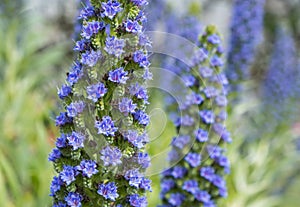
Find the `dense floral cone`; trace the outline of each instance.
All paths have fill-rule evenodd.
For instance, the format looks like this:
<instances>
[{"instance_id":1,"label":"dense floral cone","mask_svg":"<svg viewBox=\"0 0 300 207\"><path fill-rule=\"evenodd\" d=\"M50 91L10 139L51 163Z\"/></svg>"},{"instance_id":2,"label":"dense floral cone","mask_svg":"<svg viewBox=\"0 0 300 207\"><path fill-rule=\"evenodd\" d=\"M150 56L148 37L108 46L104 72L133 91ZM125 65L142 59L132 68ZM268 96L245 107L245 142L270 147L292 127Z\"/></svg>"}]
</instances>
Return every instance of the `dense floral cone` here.
<instances>
[{"instance_id":1,"label":"dense floral cone","mask_svg":"<svg viewBox=\"0 0 300 207\"><path fill-rule=\"evenodd\" d=\"M148 103L148 97L145 84L146 80L151 78L148 59L147 48L151 45L147 37L143 33L143 25L146 20L142 8L149 3L145 0L122 0L118 1L104 0L92 0L87 2L80 13L79 18L82 23L80 37L73 49L78 52L78 56L67 75L66 83L59 89L58 94L63 101L63 111L56 119L56 125L60 127L61 135L57 138L56 147L49 155L49 160L53 162L57 174L53 179L50 190L54 201L54 206L70 206L74 207L85 206L127 206L142 207L147 206L146 191L151 191L151 181L144 177L143 173L150 164L150 158L145 151L145 147L148 141L148 136L144 128L149 124L149 117L145 110Z\"/></svg>"},{"instance_id":2,"label":"dense floral cone","mask_svg":"<svg viewBox=\"0 0 300 207\"><path fill-rule=\"evenodd\" d=\"M216 206L216 202L219 198L227 196L227 192L226 183L223 176L229 172L229 161L224 154L226 150L222 147L231 142L231 138L229 133L224 126L226 115L225 109L227 102L224 86L228 83L226 78L222 71L223 61L221 57L223 50L221 46L221 40L214 27L209 26L200 38L199 48L191 59L194 67L187 69L183 67L180 71L176 71L186 85L186 87L190 89L183 102L181 103L169 103L169 112L175 114L174 119L174 123L178 130L178 136L174 138L171 144L172 149L169 155L169 160L172 167L163 173L161 181L161 197L163 202L163 206L203 206L207 207ZM177 104L179 104L180 111L177 110ZM174 86L179 85L174 82Z\"/></svg>"},{"instance_id":3,"label":"dense floral cone","mask_svg":"<svg viewBox=\"0 0 300 207\"><path fill-rule=\"evenodd\" d=\"M233 14L231 22L231 35L229 45L229 51L227 59L228 61L227 71L226 72L228 77L231 81L235 83L249 78L250 72L250 68L254 61L255 56L257 47L260 43L263 37L263 24L264 10L265 0L235 0L233 7Z\"/></svg>"}]
</instances>

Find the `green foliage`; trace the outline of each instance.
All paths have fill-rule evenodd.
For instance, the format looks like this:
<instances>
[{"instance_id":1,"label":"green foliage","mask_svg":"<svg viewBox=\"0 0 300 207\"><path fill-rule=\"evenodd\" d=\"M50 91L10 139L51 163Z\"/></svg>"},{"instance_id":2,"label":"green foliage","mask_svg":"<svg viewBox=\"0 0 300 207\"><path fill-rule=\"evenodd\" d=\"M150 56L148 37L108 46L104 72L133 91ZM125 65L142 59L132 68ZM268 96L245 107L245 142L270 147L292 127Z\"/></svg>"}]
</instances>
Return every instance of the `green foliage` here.
<instances>
[{"instance_id":1,"label":"green foliage","mask_svg":"<svg viewBox=\"0 0 300 207\"><path fill-rule=\"evenodd\" d=\"M0 94L0 161L0 200L1 206L8 207L17 207L21 206L26 207L45 206L49 201L49 185L52 174L51 167L47 161L47 157L50 150L50 143L53 139L51 129L46 126L49 119L49 108L53 107L53 102L44 94L48 93L44 89L49 86L53 76L49 66L57 64L63 55L63 49L57 47L45 48L46 39L41 33L37 34L34 30L34 25L29 25L24 17L21 18L1 19L0 22Z\"/></svg>"}]
</instances>

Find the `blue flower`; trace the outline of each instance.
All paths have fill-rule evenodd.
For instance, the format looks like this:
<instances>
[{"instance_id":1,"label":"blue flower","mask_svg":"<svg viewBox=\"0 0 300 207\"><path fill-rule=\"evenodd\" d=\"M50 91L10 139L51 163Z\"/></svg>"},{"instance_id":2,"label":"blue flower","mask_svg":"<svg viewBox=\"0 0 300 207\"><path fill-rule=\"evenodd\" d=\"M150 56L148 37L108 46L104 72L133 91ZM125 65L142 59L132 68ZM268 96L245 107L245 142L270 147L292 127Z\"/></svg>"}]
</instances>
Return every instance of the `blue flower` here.
<instances>
[{"instance_id":1,"label":"blue flower","mask_svg":"<svg viewBox=\"0 0 300 207\"><path fill-rule=\"evenodd\" d=\"M91 17L95 15L95 12L93 7L91 6L87 6L89 7L84 7L80 12L78 19L82 19L86 20Z\"/></svg>"},{"instance_id":2,"label":"blue flower","mask_svg":"<svg viewBox=\"0 0 300 207\"><path fill-rule=\"evenodd\" d=\"M172 179L165 179L161 181L161 193L164 194L168 192L176 185L174 180Z\"/></svg>"},{"instance_id":3,"label":"blue flower","mask_svg":"<svg viewBox=\"0 0 300 207\"><path fill-rule=\"evenodd\" d=\"M212 44L216 44L219 45L221 43L221 39L220 39L219 35L215 34L210 35L207 39L208 41L209 42Z\"/></svg>"},{"instance_id":4,"label":"blue flower","mask_svg":"<svg viewBox=\"0 0 300 207\"><path fill-rule=\"evenodd\" d=\"M91 43L85 39L84 40L80 40L76 42L74 47L73 50L76 51L82 52L82 51L86 50L91 49L89 45Z\"/></svg>"},{"instance_id":5,"label":"blue flower","mask_svg":"<svg viewBox=\"0 0 300 207\"><path fill-rule=\"evenodd\" d=\"M213 178L212 183L217 187L221 189L222 189L226 188L226 184L224 180L221 176L217 175L214 175Z\"/></svg>"},{"instance_id":6,"label":"blue flower","mask_svg":"<svg viewBox=\"0 0 300 207\"><path fill-rule=\"evenodd\" d=\"M83 101L77 101L79 102L75 101L77 102L73 102L68 106L66 108L68 117L72 117L73 118L79 114L82 113L85 107L85 105Z\"/></svg>"},{"instance_id":7,"label":"blue flower","mask_svg":"<svg viewBox=\"0 0 300 207\"><path fill-rule=\"evenodd\" d=\"M198 167L200 165L201 161L201 155L196 153L188 153L185 157L184 159L193 167Z\"/></svg>"},{"instance_id":8,"label":"blue flower","mask_svg":"<svg viewBox=\"0 0 300 207\"><path fill-rule=\"evenodd\" d=\"M105 27L104 23L102 22L94 21L94 20L90 22L87 22L87 24L83 26L82 33L81 32L82 37L87 38L85 39L89 39L95 34L96 34Z\"/></svg>"},{"instance_id":9,"label":"blue flower","mask_svg":"<svg viewBox=\"0 0 300 207\"><path fill-rule=\"evenodd\" d=\"M61 157L61 153L60 150L55 148L56 149L53 149L51 153L49 155L48 160L53 162L57 162L55 161Z\"/></svg>"},{"instance_id":10,"label":"blue flower","mask_svg":"<svg viewBox=\"0 0 300 207\"><path fill-rule=\"evenodd\" d=\"M148 135L145 133L144 133L140 135L139 134L137 131L133 130L129 130L123 134L124 138L128 140L128 142L129 142L133 145L139 149L143 148L148 141Z\"/></svg>"},{"instance_id":11,"label":"blue flower","mask_svg":"<svg viewBox=\"0 0 300 207\"><path fill-rule=\"evenodd\" d=\"M73 167L68 165L66 165L62 168L64 169L60 172L59 176L62 181L68 185L70 185L74 180L75 182L75 177L77 173L76 168Z\"/></svg>"},{"instance_id":12,"label":"blue flower","mask_svg":"<svg viewBox=\"0 0 300 207\"><path fill-rule=\"evenodd\" d=\"M202 167L200 170L200 176L206 179L211 182L212 182L214 178L215 172L214 168L213 168L209 166L205 167Z\"/></svg>"},{"instance_id":13,"label":"blue flower","mask_svg":"<svg viewBox=\"0 0 300 207\"><path fill-rule=\"evenodd\" d=\"M127 74L128 76L128 72L123 70L125 69L122 67L121 67L113 71L110 71L109 73L109 77L108 79L113 82L121 84L126 84L126 82L128 79Z\"/></svg>"},{"instance_id":14,"label":"blue flower","mask_svg":"<svg viewBox=\"0 0 300 207\"><path fill-rule=\"evenodd\" d=\"M73 119L70 117L68 117L66 112L61 112L59 116L57 116L55 122L57 127L58 126L62 126L66 124L72 123Z\"/></svg>"},{"instance_id":15,"label":"blue flower","mask_svg":"<svg viewBox=\"0 0 300 207\"><path fill-rule=\"evenodd\" d=\"M136 33L141 32L142 27L141 26L138 21L132 21L129 19L124 23L126 31L132 33Z\"/></svg>"},{"instance_id":16,"label":"blue flower","mask_svg":"<svg viewBox=\"0 0 300 207\"><path fill-rule=\"evenodd\" d=\"M146 0L131 0L132 2L138 6L144 6L148 5L148 1Z\"/></svg>"},{"instance_id":17,"label":"blue flower","mask_svg":"<svg viewBox=\"0 0 300 207\"><path fill-rule=\"evenodd\" d=\"M67 136L65 134L61 134L61 136L57 138L56 143L56 147L58 148L62 148L67 146Z\"/></svg>"},{"instance_id":18,"label":"blue flower","mask_svg":"<svg viewBox=\"0 0 300 207\"><path fill-rule=\"evenodd\" d=\"M197 141L201 142L205 142L208 141L208 135L209 135L207 131L202 129L199 129L194 132L194 133L196 137Z\"/></svg>"},{"instance_id":19,"label":"blue flower","mask_svg":"<svg viewBox=\"0 0 300 207\"><path fill-rule=\"evenodd\" d=\"M100 157L103 162L104 162L104 166L114 166L118 165L122 163L121 158L122 158L122 154L121 150L116 147L113 147L107 146L103 148L100 153L101 153L101 157Z\"/></svg>"},{"instance_id":20,"label":"blue flower","mask_svg":"<svg viewBox=\"0 0 300 207\"><path fill-rule=\"evenodd\" d=\"M169 198L168 201L171 205L176 206L176 207L181 206L182 202L185 200L185 196L183 194L179 193L172 193Z\"/></svg>"},{"instance_id":21,"label":"blue flower","mask_svg":"<svg viewBox=\"0 0 300 207\"><path fill-rule=\"evenodd\" d=\"M69 73L68 74L67 81L72 85L73 85L79 81L79 80L83 75L82 67L81 63L76 62L72 67Z\"/></svg>"},{"instance_id":22,"label":"blue flower","mask_svg":"<svg viewBox=\"0 0 300 207\"><path fill-rule=\"evenodd\" d=\"M81 202L83 198L82 197L79 193L74 192L70 192L65 198L66 203L67 201L68 206L73 207L80 207L82 206Z\"/></svg>"},{"instance_id":23,"label":"blue flower","mask_svg":"<svg viewBox=\"0 0 300 207\"><path fill-rule=\"evenodd\" d=\"M73 131L68 137L67 135L67 139L69 143L69 145L73 147L73 150L78 150L76 149L82 148L84 147L84 143L85 137L83 134Z\"/></svg>"},{"instance_id":24,"label":"blue flower","mask_svg":"<svg viewBox=\"0 0 300 207\"><path fill-rule=\"evenodd\" d=\"M213 69L212 69L208 67L201 67L199 70L200 73L203 78L207 78L212 77L214 73Z\"/></svg>"},{"instance_id":25,"label":"blue flower","mask_svg":"<svg viewBox=\"0 0 300 207\"><path fill-rule=\"evenodd\" d=\"M92 160L82 160L80 164L77 168L77 170L82 171L82 176L88 176L86 177L91 178L93 174L94 175L98 173L97 166L96 162Z\"/></svg>"},{"instance_id":26,"label":"blue flower","mask_svg":"<svg viewBox=\"0 0 300 207\"><path fill-rule=\"evenodd\" d=\"M211 86L207 86L209 87L206 87L203 91L207 98L212 98L216 97L219 93L217 89Z\"/></svg>"},{"instance_id":27,"label":"blue flower","mask_svg":"<svg viewBox=\"0 0 300 207\"><path fill-rule=\"evenodd\" d=\"M63 99L67 97L72 92L72 88L71 87L67 85L63 85L61 88L61 89L58 90L58 95L60 99Z\"/></svg>"},{"instance_id":28,"label":"blue flower","mask_svg":"<svg viewBox=\"0 0 300 207\"><path fill-rule=\"evenodd\" d=\"M119 103L119 108L120 112L126 114L124 115L128 115L128 113L134 113L137 106L137 104L134 104L132 100L128 98L125 97L124 99L123 97Z\"/></svg>"},{"instance_id":29,"label":"blue flower","mask_svg":"<svg viewBox=\"0 0 300 207\"><path fill-rule=\"evenodd\" d=\"M150 165L150 160L151 160L148 154L149 153L144 153L140 152L138 155L138 163L144 168L148 168Z\"/></svg>"},{"instance_id":30,"label":"blue flower","mask_svg":"<svg viewBox=\"0 0 300 207\"><path fill-rule=\"evenodd\" d=\"M60 190L61 189L61 185L63 185L63 183L61 179L59 177L55 176L54 177L51 183L50 190L51 193L50 196L54 196L56 192Z\"/></svg>"},{"instance_id":31,"label":"blue flower","mask_svg":"<svg viewBox=\"0 0 300 207\"><path fill-rule=\"evenodd\" d=\"M52 207L67 207L65 203L60 202L58 203L53 205Z\"/></svg>"},{"instance_id":32,"label":"blue flower","mask_svg":"<svg viewBox=\"0 0 300 207\"><path fill-rule=\"evenodd\" d=\"M147 179L148 178L142 178L140 182L139 188L140 187L142 189L152 192L151 184L151 180Z\"/></svg>"},{"instance_id":33,"label":"blue flower","mask_svg":"<svg viewBox=\"0 0 300 207\"><path fill-rule=\"evenodd\" d=\"M128 170L125 174L125 179L129 181L129 185L134 187L139 188L142 181L144 177L139 171L138 169L134 169L132 170Z\"/></svg>"},{"instance_id":34,"label":"blue flower","mask_svg":"<svg viewBox=\"0 0 300 207\"><path fill-rule=\"evenodd\" d=\"M182 188L184 190L193 194L198 190L199 190L198 186L198 182L195 180L188 180L184 182Z\"/></svg>"},{"instance_id":35,"label":"blue flower","mask_svg":"<svg viewBox=\"0 0 300 207\"><path fill-rule=\"evenodd\" d=\"M226 96L220 95L222 96L217 96L215 100L217 105L221 107L225 107L227 104L227 100Z\"/></svg>"},{"instance_id":36,"label":"blue flower","mask_svg":"<svg viewBox=\"0 0 300 207\"><path fill-rule=\"evenodd\" d=\"M150 120L149 116L144 111L140 110L139 110L135 112L134 115L135 121L136 119L139 123L139 124L147 126L149 124Z\"/></svg>"},{"instance_id":37,"label":"blue flower","mask_svg":"<svg viewBox=\"0 0 300 207\"><path fill-rule=\"evenodd\" d=\"M87 91L88 97L86 97L94 102L96 102L107 93L107 89L104 84L99 82L99 83L92 85L91 85L87 87Z\"/></svg>"},{"instance_id":38,"label":"blue flower","mask_svg":"<svg viewBox=\"0 0 300 207\"><path fill-rule=\"evenodd\" d=\"M125 46L125 41L122 39L118 39L118 38L114 36L110 37L109 36L106 38L105 45L104 49L108 54L113 55L117 57L120 57L125 51L123 50Z\"/></svg>"},{"instance_id":39,"label":"blue flower","mask_svg":"<svg viewBox=\"0 0 300 207\"><path fill-rule=\"evenodd\" d=\"M117 1L113 0L109 0L107 3L103 2L101 3L103 11L103 16L105 16L109 18L109 19L113 19L116 14L123 10L120 3Z\"/></svg>"},{"instance_id":40,"label":"blue flower","mask_svg":"<svg viewBox=\"0 0 300 207\"><path fill-rule=\"evenodd\" d=\"M186 87L190 87L194 85L196 82L196 78L192 75L183 75L182 78L184 83Z\"/></svg>"},{"instance_id":41,"label":"blue flower","mask_svg":"<svg viewBox=\"0 0 300 207\"><path fill-rule=\"evenodd\" d=\"M190 136L186 135L183 135L173 138L172 145L180 149L183 149L190 141Z\"/></svg>"},{"instance_id":42,"label":"blue flower","mask_svg":"<svg viewBox=\"0 0 300 207\"><path fill-rule=\"evenodd\" d=\"M204 203L208 203L210 201L211 197L211 195L206 191L201 190L197 190L194 194L195 198L199 201Z\"/></svg>"},{"instance_id":43,"label":"blue flower","mask_svg":"<svg viewBox=\"0 0 300 207\"><path fill-rule=\"evenodd\" d=\"M213 124L215 121L215 117L213 112L209 110L202 110L204 111L200 111L199 113L202 120L205 124Z\"/></svg>"},{"instance_id":44,"label":"blue flower","mask_svg":"<svg viewBox=\"0 0 300 207\"><path fill-rule=\"evenodd\" d=\"M114 136L115 132L119 129L116 127L115 127L114 123L110 116L104 116L101 121L95 121L95 126L98 130L98 134L104 134L106 136Z\"/></svg>"},{"instance_id":45,"label":"blue flower","mask_svg":"<svg viewBox=\"0 0 300 207\"><path fill-rule=\"evenodd\" d=\"M179 166L175 166L172 171L171 175L176 179L178 179L184 177L187 172L187 169L185 167Z\"/></svg>"},{"instance_id":46,"label":"blue flower","mask_svg":"<svg viewBox=\"0 0 300 207\"><path fill-rule=\"evenodd\" d=\"M119 194L117 192L117 187L114 182L110 182L106 184L100 184L97 192L100 196L101 195L106 199L108 199L114 201L119 197Z\"/></svg>"},{"instance_id":47,"label":"blue flower","mask_svg":"<svg viewBox=\"0 0 300 207\"><path fill-rule=\"evenodd\" d=\"M138 63L140 66L141 67L147 68L150 64L150 63L146 54L142 51L138 50L139 51L134 52L133 57L134 62Z\"/></svg>"},{"instance_id":48,"label":"blue flower","mask_svg":"<svg viewBox=\"0 0 300 207\"><path fill-rule=\"evenodd\" d=\"M130 195L129 198L130 205L134 207L147 207L148 205L148 203L146 197L141 197L137 194L133 194L135 195Z\"/></svg>"},{"instance_id":49,"label":"blue flower","mask_svg":"<svg viewBox=\"0 0 300 207\"><path fill-rule=\"evenodd\" d=\"M101 56L101 52L98 50L96 51L92 50L90 51L86 51L86 52L81 54L81 63L85 65L87 65L91 67L95 66Z\"/></svg>"}]
</instances>

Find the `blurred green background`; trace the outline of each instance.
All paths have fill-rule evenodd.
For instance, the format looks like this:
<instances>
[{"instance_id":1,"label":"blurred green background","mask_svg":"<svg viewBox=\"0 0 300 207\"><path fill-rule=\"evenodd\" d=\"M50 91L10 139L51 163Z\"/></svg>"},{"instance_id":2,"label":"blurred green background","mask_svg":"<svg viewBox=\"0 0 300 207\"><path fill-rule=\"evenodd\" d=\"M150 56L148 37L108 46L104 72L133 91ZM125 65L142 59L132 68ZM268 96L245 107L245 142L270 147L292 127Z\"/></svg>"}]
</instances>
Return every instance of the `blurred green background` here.
<instances>
[{"instance_id":1,"label":"blurred green background","mask_svg":"<svg viewBox=\"0 0 300 207\"><path fill-rule=\"evenodd\" d=\"M54 125L53 119L60 109L60 105L56 96L57 88L63 81L64 75L72 62L72 42L73 25L76 14L77 1L65 0L57 0L48 2L36 0L27 1L15 0L0 0L0 132L0 206L7 207L33 207L50 206L49 185L54 172L52 166L47 160L48 155L58 134L58 130ZM230 115L227 124L235 141L228 149L228 154L232 164L232 174L228 176L229 198L219 206L232 207L269 207L276 206L299 207L300 183L300 173L299 150L297 144L300 134L300 125L294 122L293 127L281 126L273 133L256 133L258 129L253 126L253 116L256 122L264 115L259 112L260 100L256 92L257 88L252 82L258 83L262 80L267 60L262 59L257 62L254 72L254 78L246 87L248 91L241 95L239 104L230 109ZM299 2L296 7L293 1L270 0L266 7L266 33L271 42L265 42L264 48L259 52L263 53L269 48L274 36L275 24L276 20L284 18L291 27L296 40L300 39ZM203 24L210 23L217 24L220 28L225 40L228 36L231 1L216 0L212 1L189 1L194 6L186 8L198 8L202 11L200 17ZM171 123L167 123L166 128L158 138L150 144L149 150L151 155L156 155L167 147L174 133ZM153 175L153 191L149 196L149 207L156 206L159 199L159 175ZM157 91L152 91L153 108L163 108L163 101L162 94ZM160 120L152 118L153 128L160 127ZM245 139L252 133L259 136L252 141ZM179 0L177 4L187 3L183 0ZM224 18L220 18L220 11Z\"/></svg>"}]
</instances>

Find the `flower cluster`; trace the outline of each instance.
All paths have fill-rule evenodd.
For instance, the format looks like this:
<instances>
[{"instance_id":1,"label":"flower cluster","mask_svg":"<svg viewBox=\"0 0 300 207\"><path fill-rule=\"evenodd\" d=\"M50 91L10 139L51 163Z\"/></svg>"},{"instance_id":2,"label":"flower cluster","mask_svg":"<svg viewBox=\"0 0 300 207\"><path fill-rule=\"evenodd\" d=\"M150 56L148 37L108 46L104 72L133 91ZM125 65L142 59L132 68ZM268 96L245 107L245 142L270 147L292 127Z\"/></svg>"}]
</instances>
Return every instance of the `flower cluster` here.
<instances>
[{"instance_id":1,"label":"flower cluster","mask_svg":"<svg viewBox=\"0 0 300 207\"><path fill-rule=\"evenodd\" d=\"M251 0L247 1L243 0L235 0L233 8L233 14L231 22L231 35L229 45L229 51L227 59L228 60L227 73L229 79L233 82L235 82L247 79L250 73L250 67L254 60L257 47L260 43L262 39L263 24L264 8L265 0Z\"/></svg>"},{"instance_id":2,"label":"flower cluster","mask_svg":"<svg viewBox=\"0 0 300 207\"><path fill-rule=\"evenodd\" d=\"M148 103L148 93L146 89L146 82L151 76L149 69L150 64L146 48L151 45L149 39L143 32L143 28L146 18L143 12L143 7L149 3L145 0L107 0L91 1L86 0L79 14L80 30L74 49L77 55L73 65L67 75L66 81L58 91L58 96L63 102L64 111L57 116L55 122L60 128L61 134L56 141L56 146L49 155L49 161L53 162L57 174L53 179L50 189L50 195L54 199L53 206L69 206L73 207L88 206L115 206L119 207L126 206L147 207L147 200L144 195L146 191L151 191L151 181L145 177L143 172L150 166L150 157L145 151L146 144L150 141L145 129L150 121L146 109Z\"/></svg>"},{"instance_id":3,"label":"flower cluster","mask_svg":"<svg viewBox=\"0 0 300 207\"><path fill-rule=\"evenodd\" d=\"M273 131L272 124L278 125L276 124L282 123L288 126L292 121L292 117L297 109L297 103L295 99L298 95L299 91L297 91L298 87L297 82L298 82L297 78L299 78L299 69L296 67L297 63L297 57L294 39L287 29L280 28L277 32L277 37L273 49L273 53L270 60L269 67L262 89L262 93L264 108L263 108L265 116L268 116L268 128ZM274 123L271 123L273 119Z\"/></svg>"},{"instance_id":4,"label":"flower cluster","mask_svg":"<svg viewBox=\"0 0 300 207\"><path fill-rule=\"evenodd\" d=\"M191 68L183 68L176 72L182 77L189 76L188 92L180 105L182 117L174 106L179 103L170 103L169 112L173 114L178 113L177 118L174 119L174 124L178 130L178 134L173 140L171 144L172 148L168 157L171 167L164 172L161 179L161 197L163 201L163 206L198 206L211 207L216 206L216 201L220 198L227 196L227 190L226 183L223 176L229 173L230 169L230 162L224 154L225 152L224 146L231 141L230 133L226 130L224 123L226 115L225 108L227 104L226 95L224 87L228 82L222 71L222 57L221 40L219 35L213 26L208 26L205 32L200 38L199 50L195 51L192 63Z\"/></svg>"}]
</instances>

